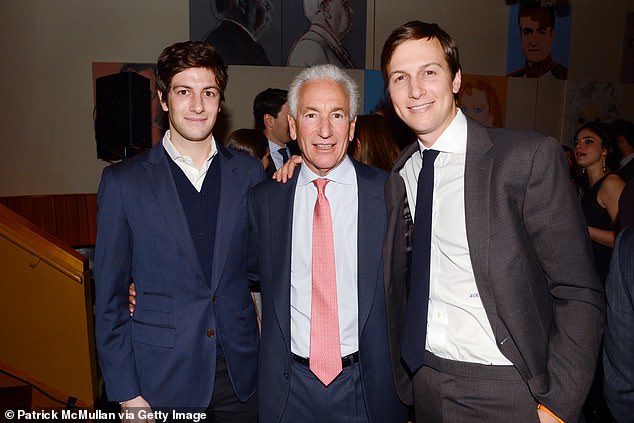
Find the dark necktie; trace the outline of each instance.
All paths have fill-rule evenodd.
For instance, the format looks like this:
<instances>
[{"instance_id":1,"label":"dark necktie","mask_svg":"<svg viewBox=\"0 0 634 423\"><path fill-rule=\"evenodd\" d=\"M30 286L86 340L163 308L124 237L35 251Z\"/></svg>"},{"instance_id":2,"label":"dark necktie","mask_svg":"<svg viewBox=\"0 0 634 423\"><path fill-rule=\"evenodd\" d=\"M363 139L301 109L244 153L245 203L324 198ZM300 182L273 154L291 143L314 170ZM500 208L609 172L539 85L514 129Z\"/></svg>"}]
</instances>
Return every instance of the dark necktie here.
<instances>
[{"instance_id":1,"label":"dark necktie","mask_svg":"<svg viewBox=\"0 0 634 423\"><path fill-rule=\"evenodd\" d=\"M435 150L423 150L423 166L418 176L417 196L413 236L413 242L411 262L411 279L406 314L401 355L412 374L423 365L427 325L427 320L429 291L432 211L432 206L434 179L434 162L440 151Z\"/></svg>"},{"instance_id":2,"label":"dark necktie","mask_svg":"<svg viewBox=\"0 0 634 423\"><path fill-rule=\"evenodd\" d=\"M289 158L288 153L286 147L284 147L277 150L280 155L281 155L283 160L283 164L285 164L288 160Z\"/></svg>"}]
</instances>

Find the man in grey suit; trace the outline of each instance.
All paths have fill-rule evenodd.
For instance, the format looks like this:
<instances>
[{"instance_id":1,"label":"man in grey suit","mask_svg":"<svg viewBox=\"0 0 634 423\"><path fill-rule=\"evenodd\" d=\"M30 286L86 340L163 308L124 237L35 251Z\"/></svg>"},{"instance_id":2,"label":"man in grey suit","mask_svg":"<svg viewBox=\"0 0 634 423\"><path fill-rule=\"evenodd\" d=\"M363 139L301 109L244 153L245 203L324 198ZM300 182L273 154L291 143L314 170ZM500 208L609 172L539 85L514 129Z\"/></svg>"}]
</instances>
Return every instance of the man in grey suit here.
<instances>
[{"instance_id":1,"label":"man in grey suit","mask_svg":"<svg viewBox=\"0 0 634 423\"><path fill-rule=\"evenodd\" d=\"M486 128L464 116L455 104L462 78L457 48L450 36L436 25L414 21L395 29L384 44L381 60L383 77L398 116L418 135L418 142L404 149L386 183L388 222L384 251L386 295L391 356L399 394L404 402L414 403L417 421L446 422L574 422L578 419L594 374L604 319L604 296L594 268L587 233L577 200L571 190L561 146L556 140L533 132ZM422 189L418 176L422 167L428 167L426 150L435 150L430 194ZM415 225L419 215L417 200L431 195L429 224ZM421 241L423 232L430 231L427 242ZM410 372L401 370L404 361Z\"/></svg>"},{"instance_id":2,"label":"man in grey suit","mask_svg":"<svg viewBox=\"0 0 634 423\"><path fill-rule=\"evenodd\" d=\"M634 353L634 288L634 227L630 226L622 231L615 242L610 268L610 272L606 281L607 311L607 317L603 348L604 385L603 389L605 398L609 409L615 422L620 423L634 423Z\"/></svg>"}]
</instances>

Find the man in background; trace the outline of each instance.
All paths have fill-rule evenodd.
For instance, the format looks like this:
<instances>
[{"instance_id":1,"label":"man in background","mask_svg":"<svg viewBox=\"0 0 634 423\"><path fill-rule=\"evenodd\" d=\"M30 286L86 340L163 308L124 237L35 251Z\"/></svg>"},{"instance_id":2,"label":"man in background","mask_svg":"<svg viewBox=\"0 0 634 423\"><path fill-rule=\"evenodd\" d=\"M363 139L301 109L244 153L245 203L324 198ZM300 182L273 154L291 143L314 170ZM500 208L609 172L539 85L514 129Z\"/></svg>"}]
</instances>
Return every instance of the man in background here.
<instances>
[{"instance_id":1,"label":"man in background","mask_svg":"<svg viewBox=\"0 0 634 423\"><path fill-rule=\"evenodd\" d=\"M264 133L268 140L270 157L272 161L267 168L267 176L270 176L285 163L293 155L299 155L300 151L295 142L291 140L289 132L288 116L287 91L275 88L268 88L257 94L253 103L253 113L256 127Z\"/></svg>"},{"instance_id":2,"label":"man in background","mask_svg":"<svg viewBox=\"0 0 634 423\"><path fill-rule=\"evenodd\" d=\"M607 316L603 347L603 363L605 375L603 389L605 399L613 418L616 423L634 423L634 353L634 292L634 227L630 226L622 231L616 240L612 256L609 275L606 281Z\"/></svg>"},{"instance_id":3,"label":"man in background","mask_svg":"<svg viewBox=\"0 0 634 423\"><path fill-rule=\"evenodd\" d=\"M634 178L634 123L623 119L618 119L611 124L617 138L617 145L622 155L618 172L618 175L626 182Z\"/></svg>"}]
</instances>

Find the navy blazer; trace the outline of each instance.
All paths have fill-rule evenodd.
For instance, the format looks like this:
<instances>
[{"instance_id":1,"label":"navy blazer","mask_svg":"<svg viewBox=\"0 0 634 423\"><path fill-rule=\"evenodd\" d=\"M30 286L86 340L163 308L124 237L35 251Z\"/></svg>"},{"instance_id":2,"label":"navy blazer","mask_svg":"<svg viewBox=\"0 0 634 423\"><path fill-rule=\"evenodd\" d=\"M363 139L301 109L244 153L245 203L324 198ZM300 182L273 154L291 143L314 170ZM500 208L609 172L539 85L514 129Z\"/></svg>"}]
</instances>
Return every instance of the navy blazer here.
<instances>
[{"instance_id":1,"label":"navy blazer","mask_svg":"<svg viewBox=\"0 0 634 423\"><path fill-rule=\"evenodd\" d=\"M169 157L160 143L148 152L104 169L98 195L98 229L95 257L96 319L96 339L99 360L105 381L108 398L112 401L123 401L142 395L152 407L207 407L213 393L217 346L220 339L236 394L243 402L256 391L257 363L259 336L254 306L250 295L246 269L248 232L247 202L249 189L265 178L260 160L219 146L215 159L220 164L221 188L211 281L205 276L170 169ZM135 282L137 295L134 317L128 315L128 286L131 279Z\"/></svg>"},{"instance_id":2,"label":"navy blazer","mask_svg":"<svg viewBox=\"0 0 634 423\"><path fill-rule=\"evenodd\" d=\"M253 188L249 204L252 241L249 267L252 272L251 278L260 281L262 301L262 338L259 373L259 402L261 423L278 422L283 414L289 393L291 357L290 340L290 284L293 207L298 169L288 184L279 184L274 181L267 181ZM386 219L383 191L387 174L383 171L353 161L357 176L358 188L358 304L359 358L366 407L371 423L406 422L406 409L398 399L393 382L389 358L383 277L383 267L381 254L385 231Z\"/></svg>"}]
</instances>

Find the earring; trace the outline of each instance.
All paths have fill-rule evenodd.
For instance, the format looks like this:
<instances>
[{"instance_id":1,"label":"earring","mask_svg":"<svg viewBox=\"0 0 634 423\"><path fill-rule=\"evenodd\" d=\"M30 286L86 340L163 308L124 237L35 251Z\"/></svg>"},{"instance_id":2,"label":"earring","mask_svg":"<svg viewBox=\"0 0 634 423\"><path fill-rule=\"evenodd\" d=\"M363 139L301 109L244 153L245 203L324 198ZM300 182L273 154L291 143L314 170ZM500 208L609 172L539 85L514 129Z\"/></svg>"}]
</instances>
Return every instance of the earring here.
<instances>
[{"instance_id":1,"label":"earring","mask_svg":"<svg viewBox=\"0 0 634 423\"><path fill-rule=\"evenodd\" d=\"M602 167L603 173L606 173L607 170L606 165L606 158L607 157L603 156L602 163Z\"/></svg>"}]
</instances>

